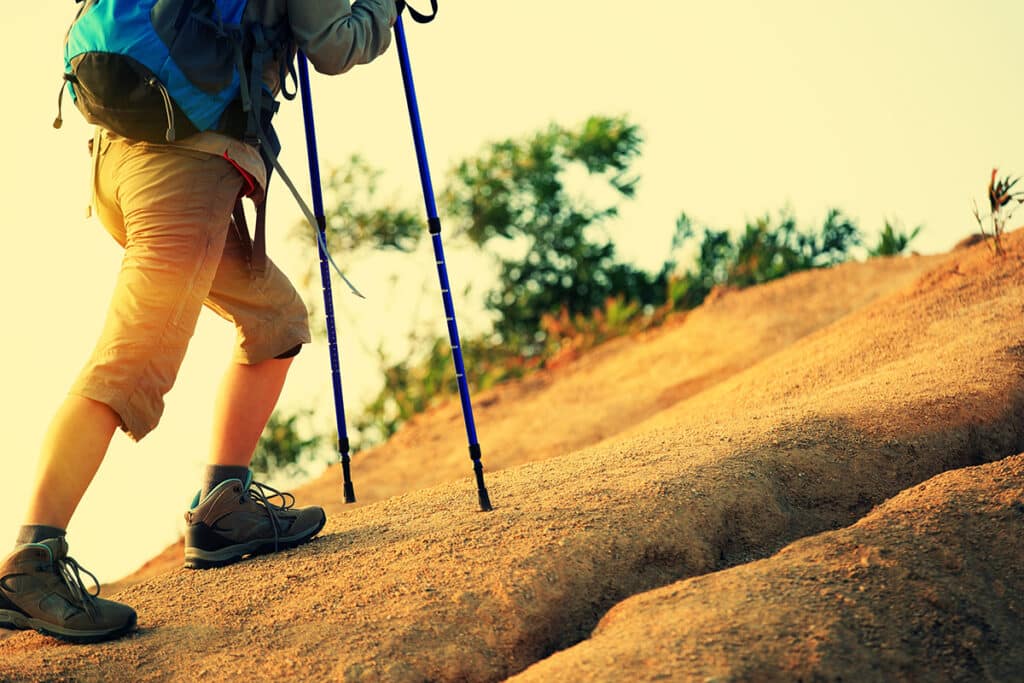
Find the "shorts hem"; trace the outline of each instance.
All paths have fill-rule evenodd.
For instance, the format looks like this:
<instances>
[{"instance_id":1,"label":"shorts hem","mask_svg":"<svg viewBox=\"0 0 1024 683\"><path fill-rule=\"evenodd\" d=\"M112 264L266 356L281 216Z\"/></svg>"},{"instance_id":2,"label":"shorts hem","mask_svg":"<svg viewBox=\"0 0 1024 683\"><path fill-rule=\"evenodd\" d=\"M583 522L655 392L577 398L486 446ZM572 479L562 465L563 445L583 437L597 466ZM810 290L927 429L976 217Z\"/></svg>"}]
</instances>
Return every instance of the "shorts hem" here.
<instances>
[{"instance_id":1,"label":"shorts hem","mask_svg":"<svg viewBox=\"0 0 1024 683\"><path fill-rule=\"evenodd\" d=\"M273 359L295 347L301 345L309 344L311 340L308 329L293 328L285 335L277 336L274 341L249 348L236 348L232 358L234 362L244 365L255 365L268 360Z\"/></svg>"},{"instance_id":2,"label":"shorts hem","mask_svg":"<svg viewBox=\"0 0 1024 683\"><path fill-rule=\"evenodd\" d=\"M148 420L131 408L131 401L122 399L113 391L89 385L75 387L68 393L104 404L117 414L121 421L120 428L133 441L138 442L154 429L158 421Z\"/></svg>"}]
</instances>

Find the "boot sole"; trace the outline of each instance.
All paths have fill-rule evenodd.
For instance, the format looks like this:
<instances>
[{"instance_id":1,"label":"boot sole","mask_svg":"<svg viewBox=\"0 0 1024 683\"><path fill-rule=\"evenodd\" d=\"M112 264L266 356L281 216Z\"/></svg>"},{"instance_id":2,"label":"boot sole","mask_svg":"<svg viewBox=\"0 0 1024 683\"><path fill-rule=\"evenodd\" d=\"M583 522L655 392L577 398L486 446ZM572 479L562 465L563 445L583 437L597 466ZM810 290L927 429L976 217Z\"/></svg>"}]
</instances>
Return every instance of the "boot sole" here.
<instances>
[{"instance_id":1,"label":"boot sole","mask_svg":"<svg viewBox=\"0 0 1024 683\"><path fill-rule=\"evenodd\" d=\"M276 546L273 541L262 539L226 547L215 551L207 551L193 547L186 547L184 567L188 569L208 569L226 566L250 557L268 554L297 547L312 540L322 529L326 522L326 515L315 528L295 537L285 537L279 540Z\"/></svg>"},{"instance_id":2,"label":"boot sole","mask_svg":"<svg viewBox=\"0 0 1024 683\"><path fill-rule=\"evenodd\" d=\"M135 628L137 620L136 615L124 625L113 629L91 631L65 628L27 616L18 612L0 609L0 627L15 630L34 630L40 633L66 642L79 644L96 643L118 638Z\"/></svg>"}]
</instances>

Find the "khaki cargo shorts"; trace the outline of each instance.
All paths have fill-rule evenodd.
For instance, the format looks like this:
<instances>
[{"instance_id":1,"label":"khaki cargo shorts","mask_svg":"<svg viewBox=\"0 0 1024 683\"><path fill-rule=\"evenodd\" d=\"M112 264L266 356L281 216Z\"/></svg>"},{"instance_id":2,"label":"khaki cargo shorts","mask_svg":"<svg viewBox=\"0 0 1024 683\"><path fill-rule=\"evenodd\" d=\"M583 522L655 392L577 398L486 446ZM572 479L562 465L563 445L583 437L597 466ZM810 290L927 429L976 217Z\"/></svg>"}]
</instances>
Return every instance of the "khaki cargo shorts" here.
<instances>
[{"instance_id":1,"label":"khaki cargo shorts","mask_svg":"<svg viewBox=\"0 0 1024 683\"><path fill-rule=\"evenodd\" d=\"M123 430L138 441L156 426L163 412L165 395L173 385L203 305L234 324L238 333L233 359L241 364L257 364L310 341L307 310L289 279L268 259L265 275L257 277L249 267L250 246L229 219L244 179L224 157L166 145L155 145L99 135L95 139L94 206L105 228L125 251L101 338L70 392L107 404L121 417Z\"/></svg>"}]
</instances>

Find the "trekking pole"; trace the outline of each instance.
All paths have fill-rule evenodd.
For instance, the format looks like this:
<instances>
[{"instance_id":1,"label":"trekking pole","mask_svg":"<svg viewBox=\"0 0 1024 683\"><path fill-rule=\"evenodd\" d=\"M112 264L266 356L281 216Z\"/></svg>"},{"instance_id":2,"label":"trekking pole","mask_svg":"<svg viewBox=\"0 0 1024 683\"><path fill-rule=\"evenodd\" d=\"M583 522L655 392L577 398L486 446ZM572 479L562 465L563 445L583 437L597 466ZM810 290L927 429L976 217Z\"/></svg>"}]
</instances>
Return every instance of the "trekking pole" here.
<instances>
[{"instance_id":1,"label":"trekking pole","mask_svg":"<svg viewBox=\"0 0 1024 683\"><path fill-rule=\"evenodd\" d=\"M350 445L346 424L340 369L339 353L335 326L334 311L326 236L326 222L323 200L307 59L300 50L297 57L302 107L304 119L311 188L316 225L319 230L318 249L328 340L328 347L331 367L339 456L343 473L345 503L352 503L356 501L350 470Z\"/></svg>"},{"instance_id":2,"label":"trekking pole","mask_svg":"<svg viewBox=\"0 0 1024 683\"><path fill-rule=\"evenodd\" d=\"M416 151L423 194L426 207L429 231L432 240L458 386L469 446L469 452L473 465L477 487L479 504L482 511L491 511L492 507L483 477L482 454L475 427L469 389L467 381L441 238L441 224L438 215L426 153L425 145L413 80L405 34L400 11L395 24L397 44L405 92ZM425 17L409 8L413 19L424 24L434 16ZM436 0L431 2L436 15Z\"/></svg>"}]
</instances>

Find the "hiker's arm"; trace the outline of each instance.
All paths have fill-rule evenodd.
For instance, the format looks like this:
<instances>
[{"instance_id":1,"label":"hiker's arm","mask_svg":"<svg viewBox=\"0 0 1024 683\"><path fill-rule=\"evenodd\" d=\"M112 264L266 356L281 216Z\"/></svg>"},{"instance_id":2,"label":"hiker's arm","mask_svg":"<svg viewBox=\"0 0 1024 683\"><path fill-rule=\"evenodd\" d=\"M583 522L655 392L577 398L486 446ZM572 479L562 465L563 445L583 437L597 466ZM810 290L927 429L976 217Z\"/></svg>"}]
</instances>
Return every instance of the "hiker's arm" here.
<instances>
[{"instance_id":1,"label":"hiker's arm","mask_svg":"<svg viewBox=\"0 0 1024 683\"><path fill-rule=\"evenodd\" d=\"M347 0L288 0L289 22L298 46L306 55L317 71L327 74L341 74L358 64L366 64L385 52L391 41L391 29L395 22L397 11L395 0L357 0L353 5Z\"/></svg>"}]
</instances>

